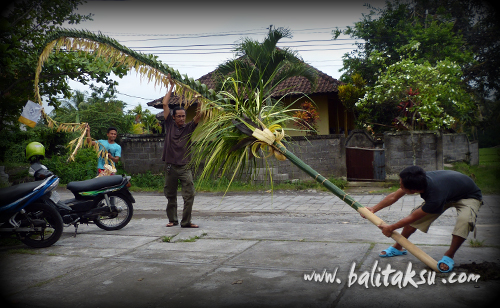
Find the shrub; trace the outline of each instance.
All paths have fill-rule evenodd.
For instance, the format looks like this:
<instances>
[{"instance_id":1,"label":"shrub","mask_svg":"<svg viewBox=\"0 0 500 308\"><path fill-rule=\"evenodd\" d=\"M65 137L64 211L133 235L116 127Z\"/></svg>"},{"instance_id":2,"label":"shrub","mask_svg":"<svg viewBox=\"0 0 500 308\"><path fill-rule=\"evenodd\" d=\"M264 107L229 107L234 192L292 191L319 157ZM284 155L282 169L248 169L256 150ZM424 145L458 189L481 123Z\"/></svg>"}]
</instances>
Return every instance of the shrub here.
<instances>
[{"instance_id":1,"label":"shrub","mask_svg":"<svg viewBox=\"0 0 500 308\"><path fill-rule=\"evenodd\" d=\"M164 184L164 175L162 174L153 174L149 171L145 172L147 173L133 175L131 179L131 184L136 187L144 189L145 188L155 190L163 190Z\"/></svg>"},{"instance_id":2,"label":"shrub","mask_svg":"<svg viewBox=\"0 0 500 308\"><path fill-rule=\"evenodd\" d=\"M39 125L38 125L33 129L30 128L25 131L19 130L21 129L9 130L5 129L0 132L0 140L3 140L0 144L0 161L3 161L13 163L22 163L27 162L25 158L25 150L28 143L36 141L44 144L46 157L50 157L56 155L64 155L67 153L67 149L64 145L68 143L71 139L74 139L76 134L74 133L59 132L55 129Z\"/></svg>"},{"instance_id":3,"label":"shrub","mask_svg":"<svg viewBox=\"0 0 500 308\"><path fill-rule=\"evenodd\" d=\"M73 162L67 162L68 155L60 156L53 156L49 159L44 159L42 162L45 166L55 174L60 177L60 181L62 184L66 184L72 181L80 181L94 178L97 174L97 154L93 149L87 148L82 148L77 153Z\"/></svg>"}]
</instances>

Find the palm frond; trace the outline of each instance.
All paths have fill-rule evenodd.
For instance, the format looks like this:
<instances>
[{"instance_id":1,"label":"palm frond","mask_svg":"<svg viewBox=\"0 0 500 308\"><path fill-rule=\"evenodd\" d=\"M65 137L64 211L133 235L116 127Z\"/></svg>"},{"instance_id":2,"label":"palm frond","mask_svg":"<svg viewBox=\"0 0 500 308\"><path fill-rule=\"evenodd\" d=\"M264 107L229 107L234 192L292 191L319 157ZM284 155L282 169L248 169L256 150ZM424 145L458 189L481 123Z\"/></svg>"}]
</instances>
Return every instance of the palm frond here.
<instances>
[{"instance_id":1,"label":"palm frond","mask_svg":"<svg viewBox=\"0 0 500 308\"><path fill-rule=\"evenodd\" d=\"M115 40L100 33L96 34L85 30L58 30L48 34L45 47L40 55L35 74L35 98L37 102L41 104L41 100L39 90L39 77L44 64L48 59L50 54L61 50L70 51L77 51L96 54L94 55L105 58L109 61L109 66L118 65L122 65L129 69L134 69L141 78L154 83L154 86L158 86L162 87L168 85L167 75L170 74L176 85L175 90L177 95L182 94L188 104L193 102L195 97L202 106L209 104L213 100L221 99L214 90L210 91L207 86L185 75L181 75L178 71L171 68L167 65L156 59L156 56L139 53L122 45ZM45 114L47 120L55 126L59 125ZM205 116L214 116L209 113L205 113ZM202 108L202 112L205 112L205 108Z\"/></svg>"},{"instance_id":2,"label":"palm frond","mask_svg":"<svg viewBox=\"0 0 500 308\"><path fill-rule=\"evenodd\" d=\"M116 65L122 65L129 69L134 69L141 78L154 83L155 86L166 86L168 83L167 77L169 73L176 83L175 92L185 100L185 108L196 101L201 104L201 112L207 117L214 117L218 112L218 108L205 108L212 100L223 99L215 91L209 90L207 86L184 75L157 60L156 56L139 53L120 44L115 40L100 33L96 34L85 30L58 30L47 34L45 47L40 54L35 74L34 86L35 94L35 100L42 106L39 85L39 79L44 63L48 60L51 53L61 51L75 51L95 54L96 56L106 58L109 62L110 67ZM57 128L57 131L73 132L78 131L82 132L81 136L71 141L69 145L73 151L68 160L73 160L78 149L82 147L86 123L58 123L48 116L42 109L42 114L51 128Z\"/></svg>"}]
</instances>

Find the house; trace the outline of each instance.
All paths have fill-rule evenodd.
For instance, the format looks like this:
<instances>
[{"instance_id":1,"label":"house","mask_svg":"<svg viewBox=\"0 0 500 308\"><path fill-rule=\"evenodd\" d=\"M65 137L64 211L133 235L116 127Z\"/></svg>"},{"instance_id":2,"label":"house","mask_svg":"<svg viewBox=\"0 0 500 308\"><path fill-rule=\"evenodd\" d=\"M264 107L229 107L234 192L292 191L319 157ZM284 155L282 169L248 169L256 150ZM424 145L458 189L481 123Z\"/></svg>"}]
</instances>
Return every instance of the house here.
<instances>
[{"instance_id":1,"label":"house","mask_svg":"<svg viewBox=\"0 0 500 308\"><path fill-rule=\"evenodd\" d=\"M312 100L316 105L318 113L320 116L318 124L318 135L338 134L345 133L345 126L349 131L354 129L354 116L352 112L346 110L338 97L338 86L342 84L341 82L316 69L318 76L317 85L315 90L311 92L311 86L309 81L303 77L292 77L284 81L277 87L276 92L280 93L280 90L287 89L286 93L289 93L284 100L287 105L294 102L290 108L295 109L300 109L300 105L307 100ZM204 84L210 89L215 89L215 82L212 76L214 72L210 72L196 80ZM163 109L162 104L163 96L146 104L159 109ZM187 119L194 117L195 108L189 108L187 111ZM304 133L293 131L287 131L287 134L294 136L300 135L304 135ZM177 104L180 97L172 96L170 102L172 104ZM163 110L156 115L159 121L164 121ZM302 94L296 94L291 92L297 92ZM305 93L309 97L303 97Z\"/></svg>"}]
</instances>

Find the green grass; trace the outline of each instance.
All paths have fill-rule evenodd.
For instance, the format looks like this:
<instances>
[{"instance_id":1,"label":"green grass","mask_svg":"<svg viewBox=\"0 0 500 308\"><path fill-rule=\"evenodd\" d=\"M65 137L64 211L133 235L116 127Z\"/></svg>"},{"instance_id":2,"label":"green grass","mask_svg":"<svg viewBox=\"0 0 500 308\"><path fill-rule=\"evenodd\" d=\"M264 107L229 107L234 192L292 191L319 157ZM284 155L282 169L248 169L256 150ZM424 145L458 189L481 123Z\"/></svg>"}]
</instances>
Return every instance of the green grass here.
<instances>
[{"instance_id":1,"label":"green grass","mask_svg":"<svg viewBox=\"0 0 500 308\"><path fill-rule=\"evenodd\" d=\"M474 239L470 239L469 241L469 245L472 247L478 248L476 247L483 247L484 245L484 241L486 240L479 241L481 240Z\"/></svg>"},{"instance_id":2,"label":"green grass","mask_svg":"<svg viewBox=\"0 0 500 308\"><path fill-rule=\"evenodd\" d=\"M206 233L204 233L200 236L194 236L187 239L177 241L180 242L194 242L199 239L200 239L208 234Z\"/></svg>"},{"instance_id":3,"label":"green grass","mask_svg":"<svg viewBox=\"0 0 500 308\"><path fill-rule=\"evenodd\" d=\"M22 244L22 242L14 235L10 235L12 236L4 236L0 237L0 247L5 247L16 246Z\"/></svg>"},{"instance_id":4,"label":"green grass","mask_svg":"<svg viewBox=\"0 0 500 308\"><path fill-rule=\"evenodd\" d=\"M163 236L162 239L163 242L171 242L171 240L177 235L172 235L174 236Z\"/></svg>"},{"instance_id":5,"label":"green grass","mask_svg":"<svg viewBox=\"0 0 500 308\"><path fill-rule=\"evenodd\" d=\"M143 174L133 175L131 181L132 185L130 188L131 191L147 191L162 192L164 183L164 174L152 174L151 171ZM275 190L300 190L315 189L321 191L328 191L321 184L311 179L307 181L288 181L280 183L274 183L273 188ZM223 177L214 180L201 182L195 179L195 186L197 191L202 192L225 192L228 187L230 181L227 177ZM234 180L229 188L228 192L239 192L262 191L267 191L271 189L271 185L268 183L264 184L258 183L254 183L238 180ZM342 190L346 187L347 181L334 178L328 179L334 184Z\"/></svg>"},{"instance_id":6,"label":"green grass","mask_svg":"<svg viewBox=\"0 0 500 308\"><path fill-rule=\"evenodd\" d=\"M9 250L9 253L14 254L25 254L36 255L41 253L32 249L28 249L20 248L21 249L17 249Z\"/></svg>"},{"instance_id":7,"label":"green grass","mask_svg":"<svg viewBox=\"0 0 500 308\"><path fill-rule=\"evenodd\" d=\"M483 149L479 149L479 164L487 166L487 165L492 166L500 166L500 148L481 148Z\"/></svg>"},{"instance_id":8,"label":"green grass","mask_svg":"<svg viewBox=\"0 0 500 308\"><path fill-rule=\"evenodd\" d=\"M295 181L286 181L279 183L274 183L272 188L275 190L302 190L313 189L321 191L328 191L323 185L311 179L306 181L299 180ZM271 189L271 185L268 183L253 183L236 180L231 183L228 192L267 191ZM202 183L195 182L196 188L199 191L214 192L224 192L228 187L230 181L226 178L220 178L216 180ZM345 188L347 181L333 178L329 178L330 181L341 189Z\"/></svg>"},{"instance_id":9,"label":"green grass","mask_svg":"<svg viewBox=\"0 0 500 308\"><path fill-rule=\"evenodd\" d=\"M378 190L371 191L368 193L373 194L388 194L396 191L400 188L399 184L397 185L393 185L387 188L382 189Z\"/></svg>"},{"instance_id":10,"label":"green grass","mask_svg":"<svg viewBox=\"0 0 500 308\"><path fill-rule=\"evenodd\" d=\"M479 150L479 166L470 166L469 164L462 162L453 164L452 168L445 168L460 172L473 178L477 185L481 190L483 194L500 194L500 153L498 148L484 148Z\"/></svg>"}]
</instances>

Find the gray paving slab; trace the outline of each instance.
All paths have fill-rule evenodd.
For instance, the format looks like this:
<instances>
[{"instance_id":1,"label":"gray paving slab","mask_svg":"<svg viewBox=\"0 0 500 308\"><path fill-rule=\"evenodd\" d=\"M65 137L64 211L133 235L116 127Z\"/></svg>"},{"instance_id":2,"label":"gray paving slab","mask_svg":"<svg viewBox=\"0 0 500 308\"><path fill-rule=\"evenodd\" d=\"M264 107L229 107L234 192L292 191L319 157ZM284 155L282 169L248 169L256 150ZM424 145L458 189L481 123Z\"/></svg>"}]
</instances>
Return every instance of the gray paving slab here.
<instances>
[{"instance_id":1,"label":"gray paving slab","mask_svg":"<svg viewBox=\"0 0 500 308\"><path fill-rule=\"evenodd\" d=\"M200 192L195 199L193 221L201 226L198 230L166 226L164 195L156 193L133 193L136 200L134 218L124 229L115 231L104 231L92 224L80 226L76 238L73 227L66 227L63 236L55 245L44 249L29 249L24 246L0 247L2 297L18 307L253 307L424 307L485 307L498 298L499 279L446 283L452 274L437 273L432 284L398 286L398 277L403 277L410 265L417 281L420 273L432 278L429 268L412 255L394 258L379 258L378 253L392 244L393 240L382 235L380 231L338 198L327 193L295 192L267 194L231 194L224 196ZM485 196L485 204L479 212L477 238L484 246L475 248L467 241L455 256L456 265L489 262L500 264L500 196ZM440 259L450 242L456 213L450 210L437 220L427 234L417 232L409 239L434 259ZM400 202L376 214L387 222L394 222L406 216L421 200L419 196L405 196ZM387 286L366 284L371 271L378 275L389 266L395 270L394 283ZM354 195L367 206L375 205L384 195ZM475 274L456 269L455 276Z\"/></svg>"}]
</instances>

